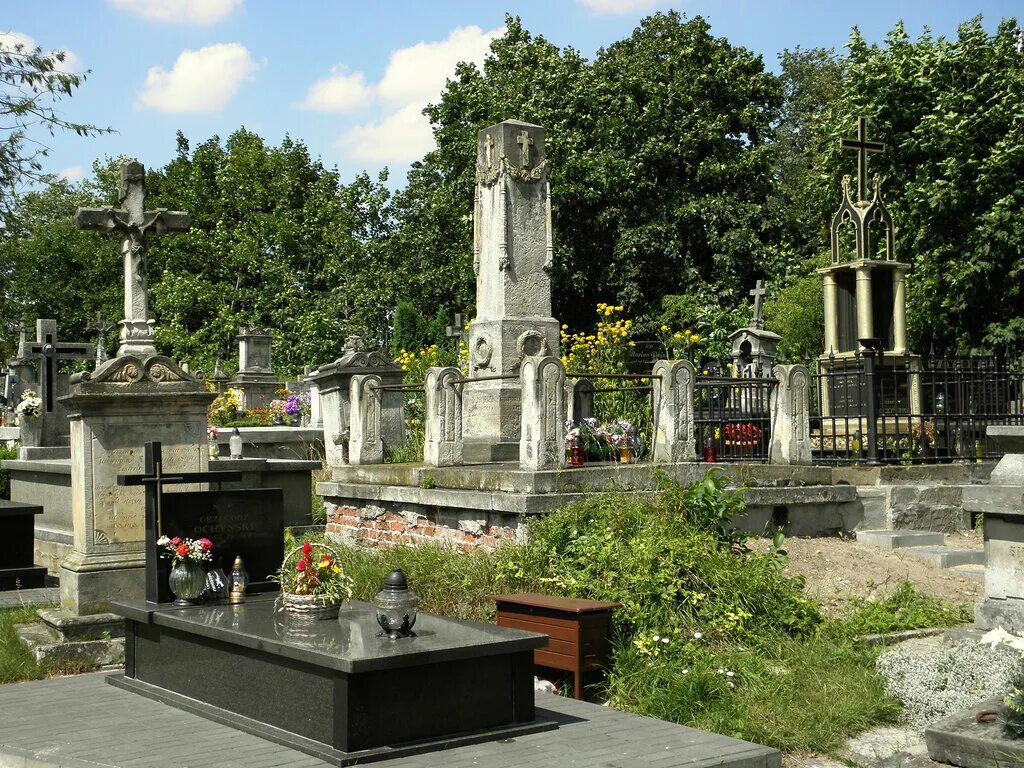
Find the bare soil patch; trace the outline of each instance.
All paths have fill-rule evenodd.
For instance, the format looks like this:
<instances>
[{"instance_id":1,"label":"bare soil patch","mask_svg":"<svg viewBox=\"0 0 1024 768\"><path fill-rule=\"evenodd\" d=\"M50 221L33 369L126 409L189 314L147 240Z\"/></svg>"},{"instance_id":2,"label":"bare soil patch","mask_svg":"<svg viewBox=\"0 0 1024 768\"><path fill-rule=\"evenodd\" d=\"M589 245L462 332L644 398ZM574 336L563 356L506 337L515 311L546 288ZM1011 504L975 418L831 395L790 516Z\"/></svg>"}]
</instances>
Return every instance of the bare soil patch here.
<instances>
[{"instance_id":1,"label":"bare soil patch","mask_svg":"<svg viewBox=\"0 0 1024 768\"><path fill-rule=\"evenodd\" d=\"M901 581L909 580L921 592L954 604L970 605L982 599L984 591L982 584L963 577L955 571L939 568L907 554L907 550L885 550L857 543L854 539L838 538L787 538L783 546L789 557L786 573L805 578L807 595L819 601L825 615L840 615L846 611L850 597L873 599L885 598ZM962 548L982 548L983 542L981 534L969 533L947 535L947 545ZM749 546L756 551L768 551L771 543L764 538L750 541Z\"/></svg>"}]
</instances>

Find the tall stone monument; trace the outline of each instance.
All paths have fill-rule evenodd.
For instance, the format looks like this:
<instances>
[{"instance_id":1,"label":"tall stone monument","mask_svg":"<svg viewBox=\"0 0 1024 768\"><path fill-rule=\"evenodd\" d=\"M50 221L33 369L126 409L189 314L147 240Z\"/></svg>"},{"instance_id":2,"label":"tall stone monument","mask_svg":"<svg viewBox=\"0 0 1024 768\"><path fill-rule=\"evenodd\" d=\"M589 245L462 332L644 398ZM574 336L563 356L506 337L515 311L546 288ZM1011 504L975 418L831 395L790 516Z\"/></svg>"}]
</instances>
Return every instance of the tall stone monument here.
<instances>
[{"instance_id":1,"label":"tall stone monument","mask_svg":"<svg viewBox=\"0 0 1024 768\"><path fill-rule=\"evenodd\" d=\"M523 359L528 356L558 356L558 321L551 316L551 271L553 264L553 231L543 127L516 121L506 121L479 131L475 196L473 265L476 278L476 318L469 327L470 378L479 380L464 386L464 456L466 461L513 460L519 456L521 399L518 375Z\"/></svg>"},{"instance_id":2,"label":"tall stone monument","mask_svg":"<svg viewBox=\"0 0 1024 768\"><path fill-rule=\"evenodd\" d=\"M112 601L139 598L144 594L145 537L143 489L117 485L116 475L138 473L144 470L143 446L146 441L161 441L166 472L205 471L208 458L205 436L206 410L212 398L203 384L166 357L155 354L153 321L148 315L146 289L146 236L187 230L191 221L188 213L145 209L144 167L135 161L122 165L120 198L123 208L79 209L76 215L77 226L123 233L125 309L117 355L90 373L82 373L72 377L71 395L60 399L68 410L70 421L73 547L60 569L61 614L79 617L104 613ZM106 617L96 616L100 624Z\"/></svg>"},{"instance_id":3,"label":"tall stone monument","mask_svg":"<svg viewBox=\"0 0 1024 768\"><path fill-rule=\"evenodd\" d=\"M819 359L823 370L840 371L865 347L861 340L878 339L881 356L877 365L906 366L917 371L919 359L909 354L906 333L906 277L911 265L896 260L893 221L881 197L881 176L873 175L869 198L868 156L885 151L884 143L867 140L867 118L858 119L858 138L841 140L842 149L856 152L858 157L857 195L853 197L849 175L842 178L842 199L831 225L832 265L818 270L824 280L824 351ZM837 376L822 398L823 415L860 416L865 395L860 386ZM908 376L906 391L892 393L888 401L878 405L889 412L921 412L915 376Z\"/></svg>"}]
</instances>

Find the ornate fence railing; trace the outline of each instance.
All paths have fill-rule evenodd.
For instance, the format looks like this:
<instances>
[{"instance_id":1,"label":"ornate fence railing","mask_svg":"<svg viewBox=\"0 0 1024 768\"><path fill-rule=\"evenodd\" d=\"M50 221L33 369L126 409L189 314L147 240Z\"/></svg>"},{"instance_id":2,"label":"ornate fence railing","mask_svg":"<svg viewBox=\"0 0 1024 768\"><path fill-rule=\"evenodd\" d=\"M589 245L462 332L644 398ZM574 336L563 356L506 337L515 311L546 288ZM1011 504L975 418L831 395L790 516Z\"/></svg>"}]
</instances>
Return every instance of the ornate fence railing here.
<instances>
[{"instance_id":1,"label":"ornate fence railing","mask_svg":"<svg viewBox=\"0 0 1024 768\"><path fill-rule=\"evenodd\" d=\"M694 389L694 427L698 459L736 462L768 462L771 439L772 394L777 382L773 377L739 378L707 376L697 376Z\"/></svg>"}]
</instances>

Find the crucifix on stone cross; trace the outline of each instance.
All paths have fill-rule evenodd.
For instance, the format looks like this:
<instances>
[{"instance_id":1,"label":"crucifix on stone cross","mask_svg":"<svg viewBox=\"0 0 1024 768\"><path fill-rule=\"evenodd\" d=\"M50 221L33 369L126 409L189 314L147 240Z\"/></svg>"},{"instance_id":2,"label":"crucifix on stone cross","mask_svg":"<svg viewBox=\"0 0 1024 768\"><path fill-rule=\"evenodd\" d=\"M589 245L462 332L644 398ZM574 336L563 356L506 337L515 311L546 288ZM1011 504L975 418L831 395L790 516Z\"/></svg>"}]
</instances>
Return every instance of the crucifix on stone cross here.
<instances>
[{"instance_id":1,"label":"crucifix on stone cross","mask_svg":"<svg viewBox=\"0 0 1024 768\"><path fill-rule=\"evenodd\" d=\"M154 323L148 316L146 262L146 234L178 233L189 231L191 220L189 213L162 209L145 211L144 166L136 160L122 164L119 197L119 208L108 206L101 208L79 208L74 219L79 228L118 232L124 235L122 246L124 281L124 318L121 322L118 357L126 354L147 355L155 354Z\"/></svg>"},{"instance_id":2,"label":"crucifix on stone cross","mask_svg":"<svg viewBox=\"0 0 1024 768\"><path fill-rule=\"evenodd\" d=\"M89 329L96 331L98 335L96 347L96 367L99 367L107 360L105 335L107 331L114 327L114 324L107 320L102 311L98 311L96 316L96 320L88 326Z\"/></svg>"},{"instance_id":3,"label":"crucifix on stone cross","mask_svg":"<svg viewBox=\"0 0 1024 768\"><path fill-rule=\"evenodd\" d=\"M516 141L521 146L521 160L520 164L523 168L530 166L530 146L534 145L535 143L534 139L530 136L528 131L524 130L520 132Z\"/></svg>"},{"instance_id":4,"label":"crucifix on stone cross","mask_svg":"<svg viewBox=\"0 0 1024 768\"><path fill-rule=\"evenodd\" d=\"M760 329L764 329L763 308L763 303L766 292L763 280L758 280L754 289L748 293L754 300L754 314L752 323L752 327Z\"/></svg>"},{"instance_id":5,"label":"crucifix on stone cross","mask_svg":"<svg viewBox=\"0 0 1024 768\"><path fill-rule=\"evenodd\" d=\"M26 359L34 358L39 361L37 379L40 390L40 397L44 405L45 412L49 413L53 412L56 386L57 366L60 360L86 359L92 351L91 345L87 343L57 343L57 322L52 319L38 319L36 326L37 341L33 343L22 342L19 346L19 357Z\"/></svg>"},{"instance_id":6,"label":"crucifix on stone cross","mask_svg":"<svg viewBox=\"0 0 1024 768\"><path fill-rule=\"evenodd\" d=\"M492 156L494 144L494 139L489 133L485 138L483 143L484 149L484 161L485 167L489 170L492 168L493 164Z\"/></svg>"},{"instance_id":7,"label":"crucifix on stone cross","mask_svg":"<svg viewBox=\"0 0 1024 768\"><path fill-rule=\"evenodd\" d=\"M464 335L465 323L465 317L463 313L456 313L453 320L453 324L446 326L445 334L447 338L461 339Z\"/></svg>"},{"instance_id":8,"label":"crucifix on stone cross","mask_svg":"<svg viewBox=\"0 0 1024 768\"><path fill-rule=\"evenodd\" d=\"M867 196L868 154L875 154L884 152L886 144L867 140L867 121L865 117L858 117L858 134L856 140L846 139L841 140L841 149L856 151L858 155L858 201L865 201Z\"/></svg>"}]
</instances>

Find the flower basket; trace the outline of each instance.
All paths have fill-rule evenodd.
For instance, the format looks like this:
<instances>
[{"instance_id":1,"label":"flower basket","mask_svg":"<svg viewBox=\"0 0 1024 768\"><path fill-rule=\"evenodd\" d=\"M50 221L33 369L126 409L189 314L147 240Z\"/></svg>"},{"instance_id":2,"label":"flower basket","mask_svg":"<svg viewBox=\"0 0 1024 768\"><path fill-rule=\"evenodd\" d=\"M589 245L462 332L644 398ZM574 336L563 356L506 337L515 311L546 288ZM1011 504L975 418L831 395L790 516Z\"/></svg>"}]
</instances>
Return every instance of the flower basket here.
<instances>
[{"instance_id":1,"label":"flower basket","mask_svg":"<svg viewBox=\"0 0 1024 768\"><path fill-rule=\"evenodd\" d=\"M330 620L338 617L342 601L338 599L333 599L325 595L300 595L281 592L281 603L285 611L292 616L314 620Z\"/></svg>"},{"instance_id":2,"label":"flower basket","mask_svg":"<svg viewBox=\"0 0 1024 768\"><path fill-rule=\"evenodd\" d=\"M281 584L280 606L288 615L306 619L327 620L337 618L342 603L351 598L352 579L342 570L337 552L326 544L307 541L292 550L285 556L277 577Z\"/></svg>"}]
</instances>

